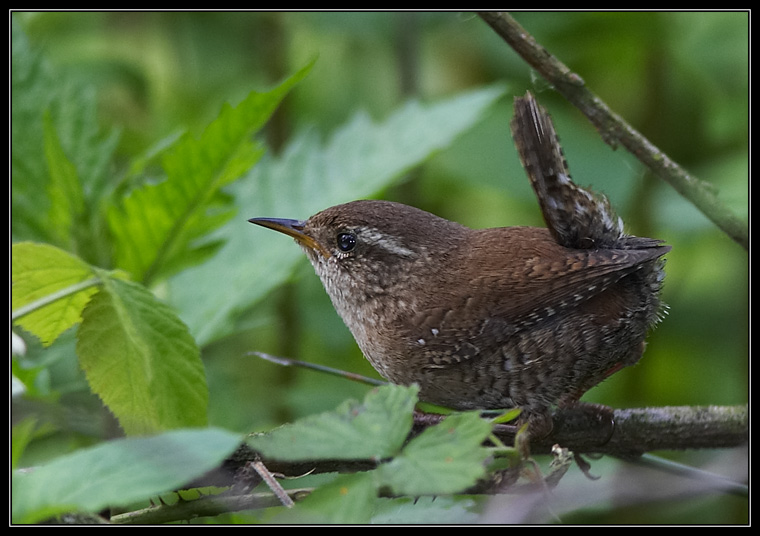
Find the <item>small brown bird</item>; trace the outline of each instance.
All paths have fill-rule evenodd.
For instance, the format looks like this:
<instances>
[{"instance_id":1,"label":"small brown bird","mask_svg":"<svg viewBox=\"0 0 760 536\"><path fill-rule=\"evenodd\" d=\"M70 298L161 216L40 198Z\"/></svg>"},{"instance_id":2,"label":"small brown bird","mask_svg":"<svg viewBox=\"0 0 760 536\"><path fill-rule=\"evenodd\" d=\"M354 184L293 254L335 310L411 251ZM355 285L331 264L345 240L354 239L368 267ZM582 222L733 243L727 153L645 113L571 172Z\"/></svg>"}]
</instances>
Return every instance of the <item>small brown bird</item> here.
<instances>
[{"instance_id":1,"label":"small brown bird","mask_svg":"<svg viewBox=\"0 0 760 536\"><path fill-rule=\"evenodd\" d=\"M659 296L664 274L662 256L671 249L658 240L624 235L622 221L614 214L607 200L573 184L550 119L530 93L515 100L512 130L518 151L538 198L548 229L528 227L472 229L407 205L383 201L357 201L331 207L303 221L254 217L248 221L291 235L307 254L335 307L369 361L379 373L394 384L419 384L421 400L456 409L500 409L520 407L536 436L551 430L550 407L575 403L582 394L620 368L636 363L643 354L647 332L659 319L663 308Z\"/></svg>"}]
</instances>

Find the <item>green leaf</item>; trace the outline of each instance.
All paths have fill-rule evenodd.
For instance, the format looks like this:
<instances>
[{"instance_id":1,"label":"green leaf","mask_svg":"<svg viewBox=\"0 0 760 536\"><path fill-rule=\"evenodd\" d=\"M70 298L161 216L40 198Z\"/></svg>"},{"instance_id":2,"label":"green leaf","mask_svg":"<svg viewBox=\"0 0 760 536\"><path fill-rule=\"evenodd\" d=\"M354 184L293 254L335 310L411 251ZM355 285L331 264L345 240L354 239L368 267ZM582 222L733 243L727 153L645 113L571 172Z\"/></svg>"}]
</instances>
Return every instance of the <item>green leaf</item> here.
<instances>
[{"instance_id":1,"label":"green leaf","mask_svg":"<svg viewBox=\"0 0 760 536\"><path fill-rule=\"evenodd\" d=\"M49 171L50 178L49 189L49 197L51 204L49 219L51 229L56 235L57 242L66 247L71 247L72 227L75 218L81 218L85 210L84 201L84 195L75 166L67 157L62 147L49 113L46 113L44 123L44 140L45 156Z\"/></svg>"},{"instance_id":2,"label":"green leaf","mask_svg":"<svg viewBox=\"0 0 760 536\"><path fill-rule=\"evenodd\" d=\"M384 121L375 123L364 113L358 114L323 144L311 130L303 133L291 142L280 158L263 160L245 180L237 181L232 188L240 216L224 225L219 234L226 238L226 244L212 260L180 274L171 281L171 297L200 343L204 344L230 332L235 313L260 299L291 275L295 263L304 258L298 247L274 233L254 229L246 220L255 216L269 216L304 219L327 207L356 199L371 197L400 178L403 174L449 144L478 121L489 107L503 94L503 88L495 86L466 93L434 104L408 103Z\"/></svg>"},{"instance_id":3,"label":"green leaf","mask_svg":"<svg viewBox=\"0 0 760 536\"><path fill-rule=\"evenodd\" d=\"M37 419L33 417L25 417L18 423L13 425L11 436L11 468L16 469L19 461L25 449L32 440L34 436L35 430L38 426Z\"/></svg>"},{"instance_id":4,"label":"green leaf","mask_svg":"<svg viewBox=\"0 0 760 536\"><path fill-rule=\"evenodd\" d=\"M505 423L513 421L518 418L521 413L521 408L513 408L505 411L505 412L491 420L492 423L495 424Z\"/></svg>"},{"instance_id":5,"label":"green leaf","mask_svg":"<svg viewBox=\"0 0 760 536\"><path fill-rule=\"evenodd\" d=\"M208 397L205 374L198 347L174 311L141 285L103 276L104 287L91 300L85 309L78 333L77 350L82 368L93 391L99 395L118 419L126 434L143 434L174 428L205 425Z\"/></svg>"},{"instance_id":6,"label":"green leaf","mask_svg":"<svg viewBox=\"0 0 760 536\"><path fill-rule=\"evenodd\" d=\"M482 444L491 432L491 425L476 412L451 415L437 425L427 429L417 437L411 440L402 453L391 461L380 466L376 471L380 482L391 487L395 493L415 496L456 493L461 492L485 475L485 461L489 454Z\"/></svg>"},{"instance_id":7,"label":"green leaf","mask_svg":"<svg viewBox=\"0 0 760 536\"><path fill-rule=\"evenodd\" d=\"M51 245L25 242L12 245L12 305L14 322L39 338L44 345L48 346L65 331L80 322L82 311L90 298L98 290L89 282L96 283L95 274L89 265L77 257Z\"/></svg>"},{"instance_id":8,"label":"green leaf","mask_svg":"<svg viewBox=\"0 0 760 536\"><path fill-rule=\"evenodd\" d=\"M399 451L412 426L412 414L416 400L417 388L388 385L370 391L362 403L351 400L347 401L334 411L304 418L294 423L287 424L268 433L254 436L248 439L249 445L267 457L282 460L328 459L367 459L378 460L392 456Z\"/></svg>"},{"instance_id":9,"label":"green leaf","mask_svg":"<svg viewBox=\"0 0 760 536\"><path fill-rule=\"evenodd\" d=\"M14 241L31 240L53 243L73 250L79 256L91 264L105 265L111 256L108 247L103 243L100 205L112 183L111 160L119 138L115 132L104 136L97 115L98 105L96 95L92 87L84 84L64 70L53 67L29 43L14 17L12 21L11 159L12 219L12 237Z\"/></svg>"},{"instance_id":10,"label":"green leaf","mask_svg":"<svg viewBox=\"0 0 760 536\"><path fill-rule=\"evenodd\" d=\"M205 130L199 140L186 133L162 158L166 179L156 184L150 184L134 190L118 205L109 211L109 224L116 240L116 266L131 273L135 279L150 282L208 257L219 245L201 241L212 231L229 219L234 213L234 208L222 189L254 165L264 152L261 145L251 140L252 134L261 128L290 89L308 73L310 64L268 93L253 92L236 107L224 106L220 114Z\"/></svg>"},{"instance_id":11,"label":"green leaf","mask_svg":"<svg viewBox=\"0 0 760 536\"><path fill-rule=\"evenodd\" d=\"M14 16L11 20L12 57L11 70L11 178L12 236L14 240L47 239L52 231L44 225L51 204L45 193L48 178L45 160L39 156L44 154L43 129L43 112L56 97L56 86L52 83L53 77L47 64L31 46Z\"/></svg>"},{"instance_id":12,"label":"green leaf","mask_svg":"<svg viewBox=\"0 0 760 536\"><path fill-rule=\"evenodd\" d=\"M239 435L216 429L197 430L177 430L153 437L116 440L61 457L45 465L26 472L16 471L12 474L12 522L17 523L34 523L54 515L71 511L96 512L106 507L124 505L178 488L214 468L239 445Z\"/></svg>"},{"instance_id":13,"label":"green leaf","mask_svg":"<svg viewBox=\"0 0 760 536\"><path fill-rule=\"evenodd\" d=\"M450 525L477 524L482 521L481 513L484 509L483 504L492 499L485 495L474 496L470 495L451 495L449 496L415 497L402 497L378 500L375 506L375 512L370 522L377 525L404 525L423 524Z\"/></svg>"},{"instance_id":14,"label":"green leaf","mask_svg":"<svg viewBox=\"0 0 760 536\"><path fill-rule=\"evenodd\" d=\"M316 489L297 505L296 522L327 524L365 524L369 522L372 516L377 499L377 490L372 474L366 472L338 476L335 480ZM305 519L300 518L307 515Z\"/></svg>"}]
</instances>

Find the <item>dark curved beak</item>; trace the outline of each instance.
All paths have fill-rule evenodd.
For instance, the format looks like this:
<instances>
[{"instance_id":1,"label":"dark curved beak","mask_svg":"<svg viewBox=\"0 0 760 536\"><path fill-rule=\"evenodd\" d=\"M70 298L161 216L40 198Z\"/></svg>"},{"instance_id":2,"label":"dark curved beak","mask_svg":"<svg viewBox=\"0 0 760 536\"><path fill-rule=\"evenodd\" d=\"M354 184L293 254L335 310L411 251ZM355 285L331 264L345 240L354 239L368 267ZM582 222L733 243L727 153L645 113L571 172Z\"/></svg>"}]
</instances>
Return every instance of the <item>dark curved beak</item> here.
<instances>
[{"instance_id":1,"label":"dark curved beak","mask_svg":"<svg viewBox=\"0 0 760 536\"><path fill-rule=\"evenodd\" d=\"M305 222L300 220L273 218L250 218L248 222L274 230L292 237L300 244L309 248L321 254L325 257L330 257L330 253L311 236L304 232L304 228Z\"/></svg>"}]
</instances>

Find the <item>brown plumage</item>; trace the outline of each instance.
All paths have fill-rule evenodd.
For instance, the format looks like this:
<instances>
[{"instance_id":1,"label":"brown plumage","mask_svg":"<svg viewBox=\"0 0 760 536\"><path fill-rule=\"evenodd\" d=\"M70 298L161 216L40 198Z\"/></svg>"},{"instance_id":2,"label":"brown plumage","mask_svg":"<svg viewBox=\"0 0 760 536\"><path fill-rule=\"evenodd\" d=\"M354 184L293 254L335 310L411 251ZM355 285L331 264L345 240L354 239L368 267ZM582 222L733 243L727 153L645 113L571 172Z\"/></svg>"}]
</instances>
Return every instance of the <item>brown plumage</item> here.
<instances>
[{"instance_id":1,"label":"brown plumage","mask_svg":"<svg viewBox=\"0 0 760 536\"><path fill-rule=\"evenodd\" d=\"M367 359L389 381L401 384L418 383L422 400L457 409L498 409L518 406L543 431L551 406L571 403L618 368L636 363L642 355L646 333L659 318L662 306L658 297L663 277L661 256L671 249L654 239L627 236L607 200L573 184L549 118L530 94L516 101L512 133L549 228L515 227L474 230L410 206L384 201L357 201L326 209L305 221L258 218L249 221L292 235L308 255L327 292Z\"/></svg>"}]
</instances>

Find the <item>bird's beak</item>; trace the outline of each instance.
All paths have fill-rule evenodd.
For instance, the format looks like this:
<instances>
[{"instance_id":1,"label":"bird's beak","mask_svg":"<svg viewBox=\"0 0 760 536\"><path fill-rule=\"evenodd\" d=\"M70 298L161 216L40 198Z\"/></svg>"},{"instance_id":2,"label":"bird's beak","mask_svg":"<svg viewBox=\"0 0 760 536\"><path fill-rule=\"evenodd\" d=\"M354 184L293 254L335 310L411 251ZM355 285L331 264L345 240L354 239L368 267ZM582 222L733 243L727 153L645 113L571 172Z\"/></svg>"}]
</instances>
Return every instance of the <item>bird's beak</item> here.
<instances>
[{"instance_id":1,"label":"bird's beak","mask_svg":"<svg viewBox=\"0 0 760 536\"><path fill-rule=\"evenodd\" d=\"M292 237L300 244L314 251L319 253L326 258L331 256L329 252L311 236L304 232L304 221L299 220L272 218L250 218L248 222L258 225L277 231Z\"/></svg>"}]
</instances>

